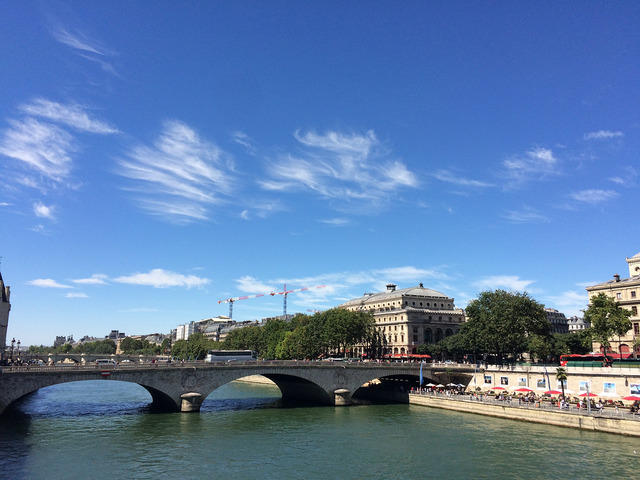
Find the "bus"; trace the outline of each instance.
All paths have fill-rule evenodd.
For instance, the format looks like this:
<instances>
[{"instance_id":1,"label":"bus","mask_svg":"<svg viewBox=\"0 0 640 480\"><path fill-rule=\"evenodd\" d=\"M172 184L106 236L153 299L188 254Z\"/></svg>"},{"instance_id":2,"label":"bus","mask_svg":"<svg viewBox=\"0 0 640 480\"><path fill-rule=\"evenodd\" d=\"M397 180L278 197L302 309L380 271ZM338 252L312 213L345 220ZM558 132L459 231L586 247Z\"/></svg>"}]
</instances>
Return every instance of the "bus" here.
<instances>
[{"instance_id":1,"label":"bus","mask_svg":"<svg viewBox=\"0 0 640 480\"><path fill-rule=\"evenodd\" d=\"M611 366L613 359L610 355L606 355L603 353L598 353L594 354L586 354L582 355L578 354L569 354L560 356L560 366L595 367Z\"/></svg>"},{"instance_id":2,"label":"bus","mask_svg":"<svg viewBox=\"0 0 640 480\"><path fill-rule=\"evenodd\" d=\"M251 361L257 361L257 352L250 350L209 350L205 358L205 362L212 362Z\"/></svg>"}]
</instances>

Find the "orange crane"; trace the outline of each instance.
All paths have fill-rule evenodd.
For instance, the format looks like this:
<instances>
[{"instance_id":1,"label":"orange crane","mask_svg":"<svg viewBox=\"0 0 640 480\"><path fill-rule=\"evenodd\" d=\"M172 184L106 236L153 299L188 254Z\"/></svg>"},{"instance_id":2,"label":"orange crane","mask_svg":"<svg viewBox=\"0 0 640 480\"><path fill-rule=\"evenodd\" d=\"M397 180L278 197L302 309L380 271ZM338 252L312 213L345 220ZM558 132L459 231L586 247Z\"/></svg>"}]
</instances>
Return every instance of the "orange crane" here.
<instances>
[{"instance_id":1,"label":"orange crane","mask_svg":"<svg viewBox=\"0 0 640 480\"><path fill-rule=\"evenodd\" d=\"M327 286L321 285L313 287L304 287L299 289L291 290L287 290L285 283L283 291L279 292L271 292L269 295L273 296L278 295L283 295L283 314L286 318L287 302L287 295L290 293L300 292L303 291L307 291L313 288L323 288ZM254 295L248 295L219 300L217 304L225 303L229 303L229 318L232 318L233 310L233 305L235 301L253 298L262 297L266 294L256 294Z\"/></svg>"}]
</instances>

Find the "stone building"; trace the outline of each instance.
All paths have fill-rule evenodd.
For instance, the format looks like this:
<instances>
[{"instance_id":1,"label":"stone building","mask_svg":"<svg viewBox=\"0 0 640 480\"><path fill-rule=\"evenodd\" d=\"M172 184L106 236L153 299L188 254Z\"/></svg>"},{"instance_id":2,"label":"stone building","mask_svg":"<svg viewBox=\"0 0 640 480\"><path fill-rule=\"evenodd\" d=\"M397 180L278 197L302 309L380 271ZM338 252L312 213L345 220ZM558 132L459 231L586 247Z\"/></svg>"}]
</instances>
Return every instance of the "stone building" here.
<instances>
[{"instance_id":1,"label":"stone building","mask_svg":"<svg viewBox=\"0 0 640 480\"><path fill-rule=\"evenodd\" d=\"M569 333L575 333L590 327L590 323L582 318L575 316L567 318L568 324Z\"/></svg>"},{"instance_id":2,"label":"stone building","mask_svg":"<svg viewBox=\"0 0 640 480\"><path fill-rule=\"evenodd\" d=\"M10 302L10 288L5 285L1 273L0 274L0 361L5 360L6 339L8 327L9 312L11 307Z\"/></svg>"},{"instance_id":3,"label":"stone building","mask_svg":"<svg viewBox=\"0 0 640 480\"><path fill-rule=\"evenodd\" d=\"M545 308L546 318L550 323L552 328L551 333L565 334L569 332L569 326L568 321L565 315L557 310L549 308Z\"/></svg>"},{"instance_id":4,"label":"stone building","mask_svg":"<svg viewBox=\"0 0 640 480\"><path fill-rule=\"evenodd\" d=\"M363 296L344 303L338 307L354 311L368 311L373 313L376 326L383 338L383 354L388 355L398 355L415 354L419 345L435 343L457 332L465 321L464 310L455 308L454 299L434 290L426 288L421 284L417 287L413 287L402 289L396 289L396 285L388 284L386 292L376 293L367 293ZM362 347L355 347L354 355L361 355L365 353Z\"/></svg>"},{"instance_id":5,"label":"stone building","mask_svg":"<svg viewBox=\"0 0 640 480\"><path fill-rule=\"evenodd\" d=\"M619 353L626 357L633 352L633 349L636 339L640 340L640 317L639 313L640 305L640 253L626 259L629 269L629 278L622 278L617 274L613 275L613 279L587 288L589 299L601 293L604 293L613 298L619 303L621 307L631 311L631 317L632 327L626 334L620 338L620 342L616 341L611 342L613 353ZM600 351L603 347L598 343L594 341L594 351ZM636 353L640 353L640 345L635 346ZM615 350L616 345L619 348Z\"/></svg>"}]
</instances>

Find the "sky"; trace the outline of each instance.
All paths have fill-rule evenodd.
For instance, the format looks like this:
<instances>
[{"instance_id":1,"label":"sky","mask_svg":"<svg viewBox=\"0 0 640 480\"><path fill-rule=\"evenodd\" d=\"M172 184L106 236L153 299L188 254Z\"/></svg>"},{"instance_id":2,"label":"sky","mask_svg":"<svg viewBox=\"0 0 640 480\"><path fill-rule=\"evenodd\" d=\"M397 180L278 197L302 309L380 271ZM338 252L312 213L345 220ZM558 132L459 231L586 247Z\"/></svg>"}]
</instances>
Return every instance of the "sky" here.
<instances>
[{"instance_id":1,"label":"sky","mask_svg":"<svg viewBox=\"0 0 640 480\"><path fill-rule=\"evenodd\" d=\"M267 295L289 289L287 313L324 311L367 292L383 291L389 282L406 289L420 283L453 298L460 309L486 289L525 292L547 307L580 317L587 304L586 286L629 274L625 258L639 253L640 6L637 2L573 1L510 2L224 1L0 1L0 271L12 294L8 336L26 345L51 345L57 335L105 337L112 329L131 335L169 332L178 325L229 313L228 298L266 294L233 302L234 321L268 318L283 313L283 295Z\"/></svg>"}]
</instances>

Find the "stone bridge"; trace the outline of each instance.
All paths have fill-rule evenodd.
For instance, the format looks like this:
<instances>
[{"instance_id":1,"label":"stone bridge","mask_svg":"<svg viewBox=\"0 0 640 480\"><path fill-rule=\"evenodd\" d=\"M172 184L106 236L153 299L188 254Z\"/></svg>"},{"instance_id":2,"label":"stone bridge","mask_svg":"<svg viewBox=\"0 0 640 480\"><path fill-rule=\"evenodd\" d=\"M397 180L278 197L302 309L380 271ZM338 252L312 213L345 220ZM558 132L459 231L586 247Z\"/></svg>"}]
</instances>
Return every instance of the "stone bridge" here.
<instances>
[{"instance_id":1,"label":"stone bridge","mask_svg":"<svg viewBox=\"0 0 640 480\"><path fill-rule=\"evenodd\" d=\"M192 412L198 411L204 399L214 390L234 380L253 375L262 375L275 383L281 391L283 398L291 398L326 405L349 405L357 402L357 391L375 379L392 386L394 381L406 388L417 386L420 373L420 364L404 364L346 363L281 361L277 362L258 362L211 364L201 362L143 365L18 367L2 368L0 375L0 414L14 401L41 388L62 383L87 380L122 381L139 384L151 394L153 406L170 411ZM468 384L473 374L473 366L461 365L450 368L425 364L423 368L424 382Z\"/></svg>"}]
</instances>

